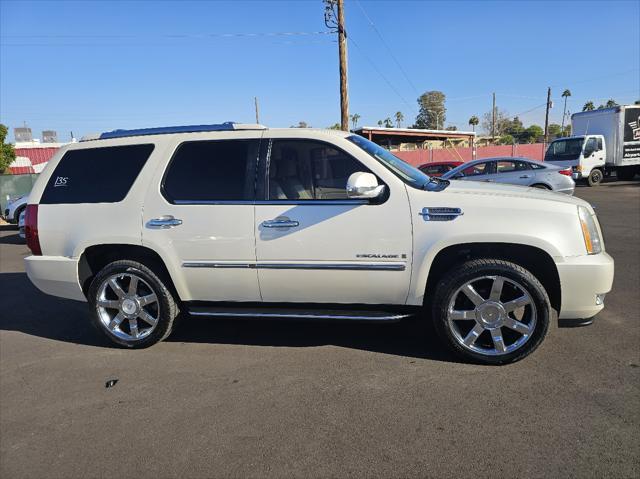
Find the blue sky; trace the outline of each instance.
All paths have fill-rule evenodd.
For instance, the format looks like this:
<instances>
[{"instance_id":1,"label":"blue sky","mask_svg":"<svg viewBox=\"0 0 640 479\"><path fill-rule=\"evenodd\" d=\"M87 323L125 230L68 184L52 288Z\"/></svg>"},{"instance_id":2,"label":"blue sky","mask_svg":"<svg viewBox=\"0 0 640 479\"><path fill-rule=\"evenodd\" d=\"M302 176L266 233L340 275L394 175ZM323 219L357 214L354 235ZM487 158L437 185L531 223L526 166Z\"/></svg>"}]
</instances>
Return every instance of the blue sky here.
<instances>
[{"instance_id":1,"label":"blue sky","mask_svg":"<svg viewBox=\"0 0 640 479\"><path fill-rule=\"evenodd\" d=\"M26 121L37 137L44 128L57 130L61 139L68 140L70 129L77 135L120 128L235 121L254 122L253 96L259 96L262 123L272 126L290 126L302 120L321 128L339 121L337 47L334 34L227 36L222 34L313 32L324 31L322 0L260 1L20 1L0 0L0 120L12 129ZM409 123L416 115L418 94L427 90L442 90L447 96L447 123L468 130L467 119L474 114L480 116L491 108L491 92L496 92L498 107L520 117L526 124L543 123L546 86L551 86L555 104L550 120L560 123L562 112L561 91L570 88L569 110L578 112L588 99L600 104L610 98L628 104L640 98L640 1L524 2L346 0L347 29L350 37L349 60L350 112L361 114L360 124L372 124L401 110ZM371 27L368 16L384 39Z\"/></svg>"}]
</instances>

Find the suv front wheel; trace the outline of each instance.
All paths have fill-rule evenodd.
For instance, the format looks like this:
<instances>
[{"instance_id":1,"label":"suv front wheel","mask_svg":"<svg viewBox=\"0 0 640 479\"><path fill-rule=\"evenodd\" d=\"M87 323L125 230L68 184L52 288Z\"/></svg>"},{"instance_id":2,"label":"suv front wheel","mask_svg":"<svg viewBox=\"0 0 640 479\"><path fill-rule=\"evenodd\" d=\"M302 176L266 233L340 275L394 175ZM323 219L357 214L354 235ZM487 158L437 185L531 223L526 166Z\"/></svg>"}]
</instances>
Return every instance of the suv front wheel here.
<instances>
[{"instance_id":1,"label":"suv front wheel","mask_svg":"<svg viewBox=\"0 0 640 479\"><path fill-rule=\"evenodd\" d=\"M144 348L163 340L170 335L178 310L176 302L170 291L160 278L149 267L134 261L122 260L108 264L94 278L89 289L88 296L93 324L114 343L120 346L131 348Z\"/></svg>"},{"instance_id":2,"label":"suv front wheel","mask_svg":"<svg viewBox=\"0 0 640 479\"><path fill-rule=\"evenodd\" d=\"M551 308L547 293L535 276L517 264L497 259L481 259L469 261L459 266L439 282L433 304L433 317L438 334L457 354L467 360L487 364L506 364L520 360L535 350L544 338L548 329Z\"/></svg>"}]
</instances>

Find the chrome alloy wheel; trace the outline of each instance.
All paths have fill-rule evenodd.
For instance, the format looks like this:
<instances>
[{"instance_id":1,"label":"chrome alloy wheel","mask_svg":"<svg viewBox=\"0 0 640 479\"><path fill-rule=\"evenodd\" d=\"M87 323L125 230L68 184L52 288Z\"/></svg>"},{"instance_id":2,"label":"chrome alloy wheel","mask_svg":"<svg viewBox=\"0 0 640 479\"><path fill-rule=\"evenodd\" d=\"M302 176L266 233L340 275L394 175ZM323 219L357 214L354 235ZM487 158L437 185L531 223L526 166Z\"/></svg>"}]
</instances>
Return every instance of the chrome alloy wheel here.
<instances>
[{"instance_id":1,"label":"chrome alloy wheel","mask_svg":"<svg viewBox=\"0 0 640 479\"><path fill-rule=\"evenodd\" d=\"M131 273L119 273L111 276L104 280L98 289L96 307L98 316L102 324L109 333L120 339L128 341L136 341L144 339L152 333L158 323L160 316L160 304L155 293L149 284L143 278Z\"/></svg>"},{"instance_id":2,"label":"chrome alloy wheel","mask_svg":"<svg viewBox=\"0 0 640 479\"><path fill-rule=\"evenodd\" d=\"M521 284L503 276L482 276L466 283L454 293L448 307L447 320L448 326L457 342L466 349L484 355L498 356L511 353L523 346L532 337L536 324L536 307L529 293Z\"/></svg>"}]
</instances>

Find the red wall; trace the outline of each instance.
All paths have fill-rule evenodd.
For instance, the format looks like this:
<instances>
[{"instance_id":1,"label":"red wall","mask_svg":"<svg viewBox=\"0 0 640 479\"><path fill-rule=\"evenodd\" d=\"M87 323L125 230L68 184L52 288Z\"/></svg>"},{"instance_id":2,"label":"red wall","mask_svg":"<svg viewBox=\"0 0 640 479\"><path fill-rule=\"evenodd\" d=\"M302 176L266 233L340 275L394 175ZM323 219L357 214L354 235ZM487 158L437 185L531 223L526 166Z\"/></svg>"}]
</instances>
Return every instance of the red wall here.
<instances>
[{"instance_id":1,"label":"red wall","mask_svg":"<svg viewBox=\"0 0 640 479\"><path fill-rule=\"evenodd\" d=\"M470 161L472 158L472 152L470 147L462 148L434 149L430 150L426 149L409 151L393 151L394 155L411 164L417 166L428 162L445 161ZM544 156L544 143L538 143L534 144L526 144L499 146L476 147L476 159L502 156L521 156L536 160L542 161Z\"/></svg>"}]
</instances>

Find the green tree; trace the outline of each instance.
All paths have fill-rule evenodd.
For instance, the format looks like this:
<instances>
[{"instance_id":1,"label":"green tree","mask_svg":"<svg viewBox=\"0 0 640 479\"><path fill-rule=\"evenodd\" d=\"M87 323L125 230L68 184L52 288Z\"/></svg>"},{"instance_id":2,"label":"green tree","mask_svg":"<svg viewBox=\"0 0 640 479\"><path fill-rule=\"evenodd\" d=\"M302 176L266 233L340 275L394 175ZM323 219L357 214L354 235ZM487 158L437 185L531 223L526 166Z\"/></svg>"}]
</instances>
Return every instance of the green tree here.
<instances>
[{"instance_id":1,"label":"green tree","mask_svg":"<svg viewBox=\"0 0 640 479\"><path fill-rule=\"evenodd\" d=\"M548 129L549 135L553 137L557 137L561 136L561 135L563 128L562 126L554 123L550 124L549 123Z\"/></svg>"},{"instance_id":2,"label":"green tree","mask_svg":"<svg viewBox=\"0 0 640 479\"><path fill-rule=\"evenodd\" d=\"M446 130L449 131L456 131L458 130L457 126L453 125L450 125L446 127Z\"/></svg>"},{"instance_id":3,"label":"green tree","mask_svg":"<svg viewBox=\"0 0 640 479\"><path fill-rule=\"evenodd\" d=\"M440 91L428 91L421 95L417 100L419 107L419 112L416 118L415 124L415 128L430 129L437 129L446 122L446 112L445 103L446 97L444 93Z\"/></svg>"},{"instance_id":4,"label":"green tree","mask_svg":"<svg viewBox=\"0 0 640 479\"><path fill-rule=\"evenodd\" d=\"M568 124L566 125L565 125L562 131L562 136L571 136L571 126L572 125Z\"/></svg>"},{"instance_id":5,"label":"green tree","mask_svg":"<svg viewBox=\"0 0 640 479\"><path fill-rule=\"evenodd\" d=\"M341 127L340 123L334 123L334 124L328 127L327 129L334 130L340 130L341 128Z\"/></svg>"},{"instance_id":6,"label":"green tree","mask_svg":"<svg viewBox=\"0 0 640 479\"><path fill-rule=\"evenodd\" d=\"M395 113L395 118L397 127L400 128L401 128L402 123L404 120L404 115L402 114L403 113L399 111Z\"/></svg>"},{"instance_id":7,"label":"green tree","mask_svg":"<svg viewBox=\"0 0 640 479\"><path fill-rule=\"evenodd\" d=\"M525 130L523 139L528 143L536 143L540 138L544 136L544 132L543 128L537 125L531 125Z\"/></svg>"},{"instance_id":8,"label":"green tree","mask_svg":"<svg viewBox=\"0 0 640 479\"><path fill-rule=\"evenodd\" d=\"M299 121L298 125L292 125L291 128L311 128L311 126L306 123L308 122L303 121Z\"/></svg>"},{"instance_id":9,"label":"green tree","mask_svg":"<svg viewBox=\"0 0 640 479\"><path fill-rule=\"evenodd\" d=\"M564 125L567 113L567 99L572 95L570 90L569 89L565 89L561 95L564 99L564 108L563 112L561 130L564 131Z\"/></svg>"},{"instance_id":10,"label":"green tree","mask_svg":"<svg viewBox=\"0 0 640 479\"><path fill-rule=\"evenodd\" d=\"M378 120L377 124L379 127L383 127L384 123L383 120Z\"/></svg>"},{"instance_id":11,"label":"green tree","mask_svg":"<svg viewBox=\"0 0 640 479\"><path fill-rule=\"evenodd\" d=\"M390 117L387 117L384 121L384 126L387 128L391 128L393 127L393 123Z\"/></svg>"},{"instance_id":12,"label":"green tree","mask_svg":"<svg viewBox=\"0 0 640 479\"><path fill-rule=\"evenodd\" d=\"M501 136L498 142L499 144L504 145L511 145L515 143L515 140L513 136L509 134L506 134Z\"/></svg>"},{"instance_id":13,"label":"green tree","mask_svg":"<svg viewBox=\"0 0 640 479\"><path fill-rule=\"evenodd\" d=\"M16 158L15 151L13 145L5 143L6 138L8 133L8 128L4 124L0 124L0 173L6 172L10 165Z\"/></svg>"},{"instance_id":14,"label":"green tree","mask_svg":"<svg viewBox=\"0 0 640 479\"><path fill-rule=\"evenodd\" d=\"M587 101L589 102L585 103L582 109L582 111L590 111L595 110L595 106L593 102L591 101Z\"/></svg>"},{"instance_id":15,"label":"green tree","mask_svg":"<svg viewBox=\"0 0 640 479\"><path fill-rule=\"evenodd\" d=\"M475 128L479 123L479 119L477 116L473 115L474 116L471 116L468 122L468 124L472 126L473 131L475 132Z\"/></svg>"},{"instance_id":16,"label":"green tree","mask_svg":"<svg viewBox=\"0 0 640 479\"><path fill-rule=\"evenodd\" d=\"M615 100L611 99L610 99L606 102L605 107L608 108L614 107L619 105L618 104Z\"/></svg>"},{"instance_id":17,"label":"green tree","mask_svg":"<svg viewBox=\"0 0 640 479\"><path fill-rule=\"evenodd\" d=\"M356 113L350 116L350 117L352 124L352 129L355 129L361 116L358 114Z\"/></svg>"},{"instance_id":18,"label":"green tree","mask_svg":"<svg viewBox=\"0 0 640 479\"><path fill-rule=\"evenodd\" d=\"M510 120L505 120L501 126L503 126L504 130L503 134L511 135L515 140L519 141L523 141L522 138L525 131L524 126L521 120L517 116Z\"/></svg>"}]
</instances>

